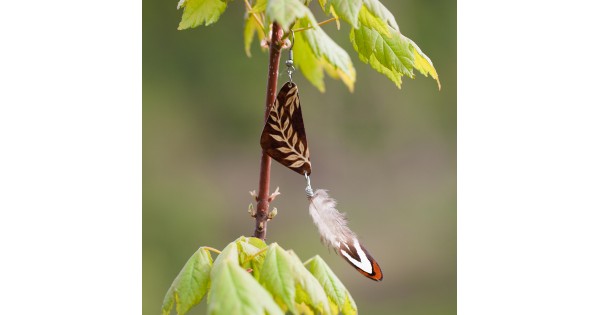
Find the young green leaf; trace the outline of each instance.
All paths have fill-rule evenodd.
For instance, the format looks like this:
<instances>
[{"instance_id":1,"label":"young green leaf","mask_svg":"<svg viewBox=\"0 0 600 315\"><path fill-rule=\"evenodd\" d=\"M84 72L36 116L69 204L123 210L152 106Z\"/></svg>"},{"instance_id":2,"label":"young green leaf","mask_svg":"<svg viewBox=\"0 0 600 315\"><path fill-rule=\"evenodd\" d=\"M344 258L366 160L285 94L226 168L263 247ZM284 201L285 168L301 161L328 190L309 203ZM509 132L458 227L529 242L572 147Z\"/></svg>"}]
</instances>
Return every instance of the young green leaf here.
<instances>
[{"instance_id":1,"label":"young green leaf","mask_svg":"<svg viewBox=\"0 0 600 315\"><path fill-rule=\"evenodd\" d=\"M262 240L253 237L249 238L242 237L235 242L238 244L239 260L241 267L251 270L251 274L253 275L255 279L259 278L266 251L267 246Z\"/></svg>"},{"instance_id":2,"label":"young green leaf","mask_svg":"<svg viewBox=\"0 0 600 315\"><path fill-rule=\"evenodd\" d=\"M410 48L413 53L414 57L414 64L416 69L426 77L430 75L436 80L438 85L438 89L441 90L441 84L437 73L429 57L425 55L417 45L411 40L407 38L410 42Z\"/></svg>"},{"instance_id":3,"label":"young green leaf","mask_svg":"<svg viewBox=\"0 0 600 315\"><path fill-rule=\"evenodd\" d=\"M251 57L251 52L250 48L254 38L254 34L257 33L260 41L264 38L264 34L261 29L259 24L253 16L249 15L246 19L243 33L244 43L244 48L246 53L248 57Z\"/></svg>"},{"instance_id":4,"label":"young green leaf","mask_svg":"<svg viewBox=\"0 0 600 315\"><path fill-rule=\"evenodd\" d=\"M319 2L320 6L325 14L328 14L332 11L330 11L331 6L331 2L326 0L319 0Z\"/></svg>"},{"instance_id":5,"label":"young green leaf","mask_svg":"<svg viewBox=\"0 0 600 315\"><path fill-rule=\"evenodd\" d=\"M391 32L393 29L386 24L386 22L369 11L366 6L361 9L359 13L360 24L367 26L375 31L388 37L391 37Z\"/></svg>"},{"instance_id":6,"label":"young green leaf","mask_svg":"<svg viewBox=\"0 0 600 315\"><path fill-rule=\"evenodd\" d=\"M266 15L267 20L278 22L284 31L284 32L288 32L290 28L297 19L306 18L310 21L310 25L317 25L316 21L310 10L299 0L272 0L267 2Z\"/></svg>"},{"instance_id":7,"label":"young green leaf","mask_svg":"<svg viewBox=\"0 0 600 315\"><path fill-rule=\"evenodd\" d=\"M303 32L302 32L309 46L316 56L325 58L330 64L336 68L339 68L349 75L351 75L354 70L351 59L345 50L344 50L327 35L320 26L316 26ZM302 19L298 22L304 27L309 26L309 21L305 19Z\"/></svg>"},{"instance_id":8,"label":"young green leaf","mask_svg":"<svg viewBox=\"0 0 600 315\"><path fill-rule=\"evenodd\" d=\"M218 20L220 16L225 10L227 6L227 0L180 0L176 9L185 8L177 30L182 30L199 26L204 24L208 26Z\"/></svg>"},{"instance_id":9,"label":"young green leaf","mask_svg":"<svg viewBox=\"0 0 600 315\"><path fill-rule=\"evenodd\" d=\"M253 8L253 12L257 13L266 11L265 10L267 5L268 0L258 0L254 3Z\"/></svg>"},{"instance_id":10,"label":"young green leaf","mask_svg":"<svg viewBox=\"0 0 600 315\"><path fill-rule=\"evenodd\" d=\"M385 75L395 83L400 89L401 85L401 77L405 75L414 79L414 68L426 76L429 74L435 79L440 87L438 76L429 58L424 54L414 42L403 35L400 32L390 28L386 34L382 32L383 21L378 17L373 15L365 6L361 10L359 14L359 29L351 29L350 38L354 48L359 54L360 59L364 62L369 64L376 70Z\"/></svg>"},{"instance_id":11,"label":"young green leaf","mask_svg":"<svg viewBox=\"0 0 600 315\"><path fill-rule=\"evenodd\" d=\"M340 29L340 23L339 16L334 8L331 3L331 1L323 0L319 0L320 7L322 8L323 12L327 15L332 15L336 20L336 26L339 31ZM357 1L361 1L363 0L359 0ZM360 5L359 8L360 10Z\"/></svg>"},{"instance_id":12,"label":"young green leaf","mask_svg":"<svg viewBox=\"0 0 600 315\"><path fill-rule=\"evenodd\" d=\"M297 282L297 295L296 302L304 304L310 307L316 314L338 314L332 311L327 296L323 288L316 278L306 269L304 265L298 257L293 251L289 250L288 252L291 257L291 262L294 268Z\"/></svg>"},{"instance_id":13,"label":"young green leaf","mask_svg":"<svg viewBox=\"0 0 600 315\"><path fill-rule=\"evenodd\" d=\"M182 315L188 312L191 308L199 303L208 290L210 283L209 277L213 261L211 256L207 249L201 247L190 258L173 282L166 295L163 302L162 315L168 315L170 312L174 303L176 303L177 314Z\"/></svg>"},{"instance_id":14,"label":"young green leaf","mask_svg":"<svg viewBox=\"0 0 600 315\"><path fill-rule=\"evenodd\" d=\"M231 261L227 261L215 271L213 278L215 282L209 298L208 314L222 315L223 314L258 314L283 315L284 313L275 302L269 293L251 276L243 269Z\"/></svg>"},{"instance_id":15,"label":"young green leaf","mask_svg":"<svg viewBox=\"0 0 600 315\"><path fill-rule=\"evenodd\" d=\"M298 33L295 37L294 50L295 62L306 78L312 84L321 92L325 92L324 74L322 64L320 60L311 50L302 33Z\"/></svg>"},{"instance_id":16,"label":"young green leaf","mask_svg":"<svg viewBox=\"0 0 600 315\"><path fill-rule=\"evenodd\" d=\"M260 249L266 248L268 245L262 240L258 238L254 237L250 237L246 239L248 243Z\"/></svg>"},{"instance_id":17,"label":"young green leaf","mask_svg":"<svg viewBox=\"0 0 600 315\"><path fill-rule=\"evenodd\" d=\"M293 311L295 309L294 305L296 292L293 270L290 261L289 254L275 243L272 243L266 253L262 268L269 271L261 273L259 281L274 297L277 303L285 310Z\"/></svg>"},{"instance_id":18,"label":"young green leaf","mask_svg":"<svg viewBox=\"0 0 600 315\"><path fill-rule=\"evenodd\" d=\"M393 15L386 7L377 0L363 0L365 7L369 10L371 14L377 17L389 25L393 29L399 32L399 28Z\"/></svg>"},{"instance_id":19,"label":"young green leaf","mask_svg":"<svg viewBox=\"0 0 600 315\"><path fill-rule=\"evenodd\" d=\"M254 34L255 33L257 28L256 26L256 22L252 16L248 15L248 16L245 20L243 35L244 43L244 49L248 57L251 57L251 52L250 50L252 42L253 42Z\"/></svg>"},{"instance_id":20,"label":"young green leaf","mask_svg":"<svg viewBox=\"0 0 600 315\"><path fill-rule=\"evenodd\" d=\"M266 36L264 28L264 25L262 25L262 14L266 8L267 0L258 0L251 8L246 14L244 30L243 34L244 40L244 45L245 51L248 57L252 57L251 56L250 48L254 38L254 34L257 33L260 41Z\"/></svg>"},{"instance_id":21,"label":"young green leaf","mask_svg":"<svg viewBox=\"0 0 600 315\"><path fill-rule=\"evenodd\" d=\"M339 68L336 68L329 63L327 62L322 62L323 66L325 70L328 74L331 77L335 79L340 79L348 88L350 92L353 92L354 84L354 83L356 79L356 73L354 69L352 67L351 74L349 75L344 72Z\"/></svg>"},{"instance_id":22,"label":"young green leaf","mask_svg":"<svg viewBox=\"0 0 600 315\"><path fill-rule=\"evenodd\" d=\"M358 28L358 15L361 8L363 4L363 0L331 0L330 2L338 16L350 24L354 28Z\"/></svg>"},{"instance_id":23,"label":"young green leaf","mask_svg":"<svg viewBox=\"0 0 600 315\"><path fill-rule=\"evenodd\" d=\"M330 314L329 304L325 293L323 289L315 278L309 273L295 254L291 254L283 249L275 243L270 245L264 260L263 269L259 281L275 298L279 305L286 310L291 312L297 315L296 303L301 305L303 304L309 307L314 312L322 314Z\"/></svg>"},{"instance_id":24,"label":"young green leaf","mask_svg":"<svg viewBox=\"0 0 600 315\"><path fill-rule=\"evenodd\" d=\"M216 259L210 275L213 284L208 299L208 314L213 314L217 315L226 314L284 314L267 291L245 270L239 266L238 257L238 246L237 242L231 242Z\"/></svg>"},{"instance_id":25,"label":"young green leaf","mask_svg":"<svg viewBox=\"0 0 600 315\"><path fill-rule=\"evenodd\" d=\"M239 256L240 258L240 263L244 261L247 257L255 255L268 246L260 239L253 237L248 238L243 236L239 238L234 242L238 245Z\"/></svg>"},{"instance_id":26,"label":"young green leaf","mask_svg":"<svg viewBox=\"0 0 600 315\"><path fill-rule=\"evenodd\" d=\"M346 288L320 256L316 256L306 261L305 265L309 272L314 276L324 289L327 296L335 307L331 309L342 310L334 313L349 314L357 314L357 308L355 302Z\"/></svg>"},{"instance_id":27,"label":"young green leaf","mask_svg":"<svg viewBox=\"0 0 600 315\"><path fill-rule=\"evenodd\" d=\"M299 62L300 68L307 77L311 83L321 90L324 90L324 83L322 83L322 75L323 68L333 70L327 72L343 79L342 80L352 92L356 78L356 72L348 53L335 43L319 26L315 27L296 34L296 40L301 41L300 48L304 54L308 54L311 52L314 57L304 57ZM309 19L303 18L296 23L297 27L304 28L311 25ZM310 48L310 52L303 46L304 42ZM315 66L315 60L319 61L320 66ZM318 70L321 74L316 74ZM300 55L300 52L294 55ZM303 66L302 62L306 62Z\"/></svg>"}]
</instances>

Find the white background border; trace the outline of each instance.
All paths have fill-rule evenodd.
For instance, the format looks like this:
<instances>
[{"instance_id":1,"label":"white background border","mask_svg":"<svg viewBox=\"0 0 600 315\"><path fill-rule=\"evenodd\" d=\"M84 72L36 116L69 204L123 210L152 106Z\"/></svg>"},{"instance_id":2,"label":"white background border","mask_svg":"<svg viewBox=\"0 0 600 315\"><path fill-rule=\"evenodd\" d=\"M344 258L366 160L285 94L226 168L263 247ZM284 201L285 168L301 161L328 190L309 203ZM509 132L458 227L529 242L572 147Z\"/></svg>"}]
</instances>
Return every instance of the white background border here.
<instances>
[{"instance_id":1,"label":"white background border","mask_svg":"<svg viewBox=\"0 0 600 315\"><path fill-rule=\"evenodd\" d=\"M3 314L140 314L142 301L141 255L142 251L141 181L142 177L142 102L141 1L4 1L0 6L0 237L1 246L0 291Z\"/></svg>"},{"instance_id":2,"label":"white background border","mask_svg":"<svg viewBox=\"0 0 600 315\"><path fill-rule=\"evenodd\" d=\"M600 27L598 2L584 1L469 1L459 0L458 9L458 314L600 314L600 104L599 89L600 51L598 42Z\"/></svg>"}]
</instances>

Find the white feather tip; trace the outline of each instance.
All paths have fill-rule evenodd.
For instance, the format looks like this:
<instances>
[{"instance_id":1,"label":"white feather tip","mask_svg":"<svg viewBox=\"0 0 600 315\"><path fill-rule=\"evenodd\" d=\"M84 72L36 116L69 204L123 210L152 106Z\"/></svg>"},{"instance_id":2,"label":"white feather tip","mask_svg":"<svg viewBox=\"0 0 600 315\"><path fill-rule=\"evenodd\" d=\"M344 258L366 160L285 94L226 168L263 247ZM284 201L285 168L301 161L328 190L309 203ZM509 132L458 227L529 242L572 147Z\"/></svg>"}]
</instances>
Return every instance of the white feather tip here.
<instances>
[{"instance_id":1,"label":"white feather tip","mask_svg":"<svg viewBox=\"0 0 600 315\"><path fill-rule=\"evenodd\" d=\"M337 202L328 195L327 191L318 188L309 199L310 203L309 208L309 212L320 233L322 241L329 247L333 247L342 257L362 274L371 279L378 281L382 280L383 276L379 265L359 242L355 234L349 229L345 214L339 212L336 208Z\"/></svg>"}]
</instances>

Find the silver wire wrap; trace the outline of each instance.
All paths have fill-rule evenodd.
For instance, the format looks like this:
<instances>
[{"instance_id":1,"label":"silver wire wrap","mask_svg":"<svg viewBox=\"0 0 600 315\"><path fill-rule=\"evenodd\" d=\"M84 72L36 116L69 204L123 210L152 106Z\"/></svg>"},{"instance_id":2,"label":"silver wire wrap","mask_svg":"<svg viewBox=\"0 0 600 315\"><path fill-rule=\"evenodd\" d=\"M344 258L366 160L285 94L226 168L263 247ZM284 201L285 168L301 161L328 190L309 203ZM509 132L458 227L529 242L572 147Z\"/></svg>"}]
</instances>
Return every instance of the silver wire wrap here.
<instances>
[{"instance_id":1,"label":"silver wire wrap","mask_svg":"<svg viewBox=\"0 0 600 315\"><path fill-rule=\"evenodd\" d=\"M314 195L314 193L311 186L310 179L309 175L305 172L305 177L307 182L307 186L306 186L305 190L307 197L313 197Z\"/></svg>"},{"instance_id":2,"label":"silver wire wrap","mask_svg":"<svg viewBox=\"0 0 600 315\"><path fill-rule=\"evenodd\" d=\"M288 78L289 76L289 82L293 82L292 77L292 75L295 70L293 59L293 48L295 39L295 35L292 29L291 32L292 37L290 46L289 51L288 60L284 61L287 68Z\"/></svg>"}]
</instances>

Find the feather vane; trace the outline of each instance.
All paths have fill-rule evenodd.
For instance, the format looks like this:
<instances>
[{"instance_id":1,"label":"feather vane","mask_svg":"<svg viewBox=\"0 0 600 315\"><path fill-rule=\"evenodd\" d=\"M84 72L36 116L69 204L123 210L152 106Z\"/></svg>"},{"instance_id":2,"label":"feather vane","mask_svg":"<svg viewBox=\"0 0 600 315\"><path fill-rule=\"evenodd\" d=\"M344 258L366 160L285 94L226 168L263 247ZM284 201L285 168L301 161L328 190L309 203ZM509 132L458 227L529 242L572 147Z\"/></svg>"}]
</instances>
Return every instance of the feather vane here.
<instances>
[{"instance_id":1,"label":"feather vane","mask_svg":"<svg viewBox=\"0 0 600 315\"><path fill-rule=\"evenodd\" d=\"M309 195L309 212L320 233L322 242L327 246L331 247L349 263L362 274L371 279L379 281L383 278L382 272L377 262L360 243L355 233L350 230L345 214L341 213L336 209L337 203L334 199L330 197L324 189L319 189Z\"/></svg>"}]
</instances>

